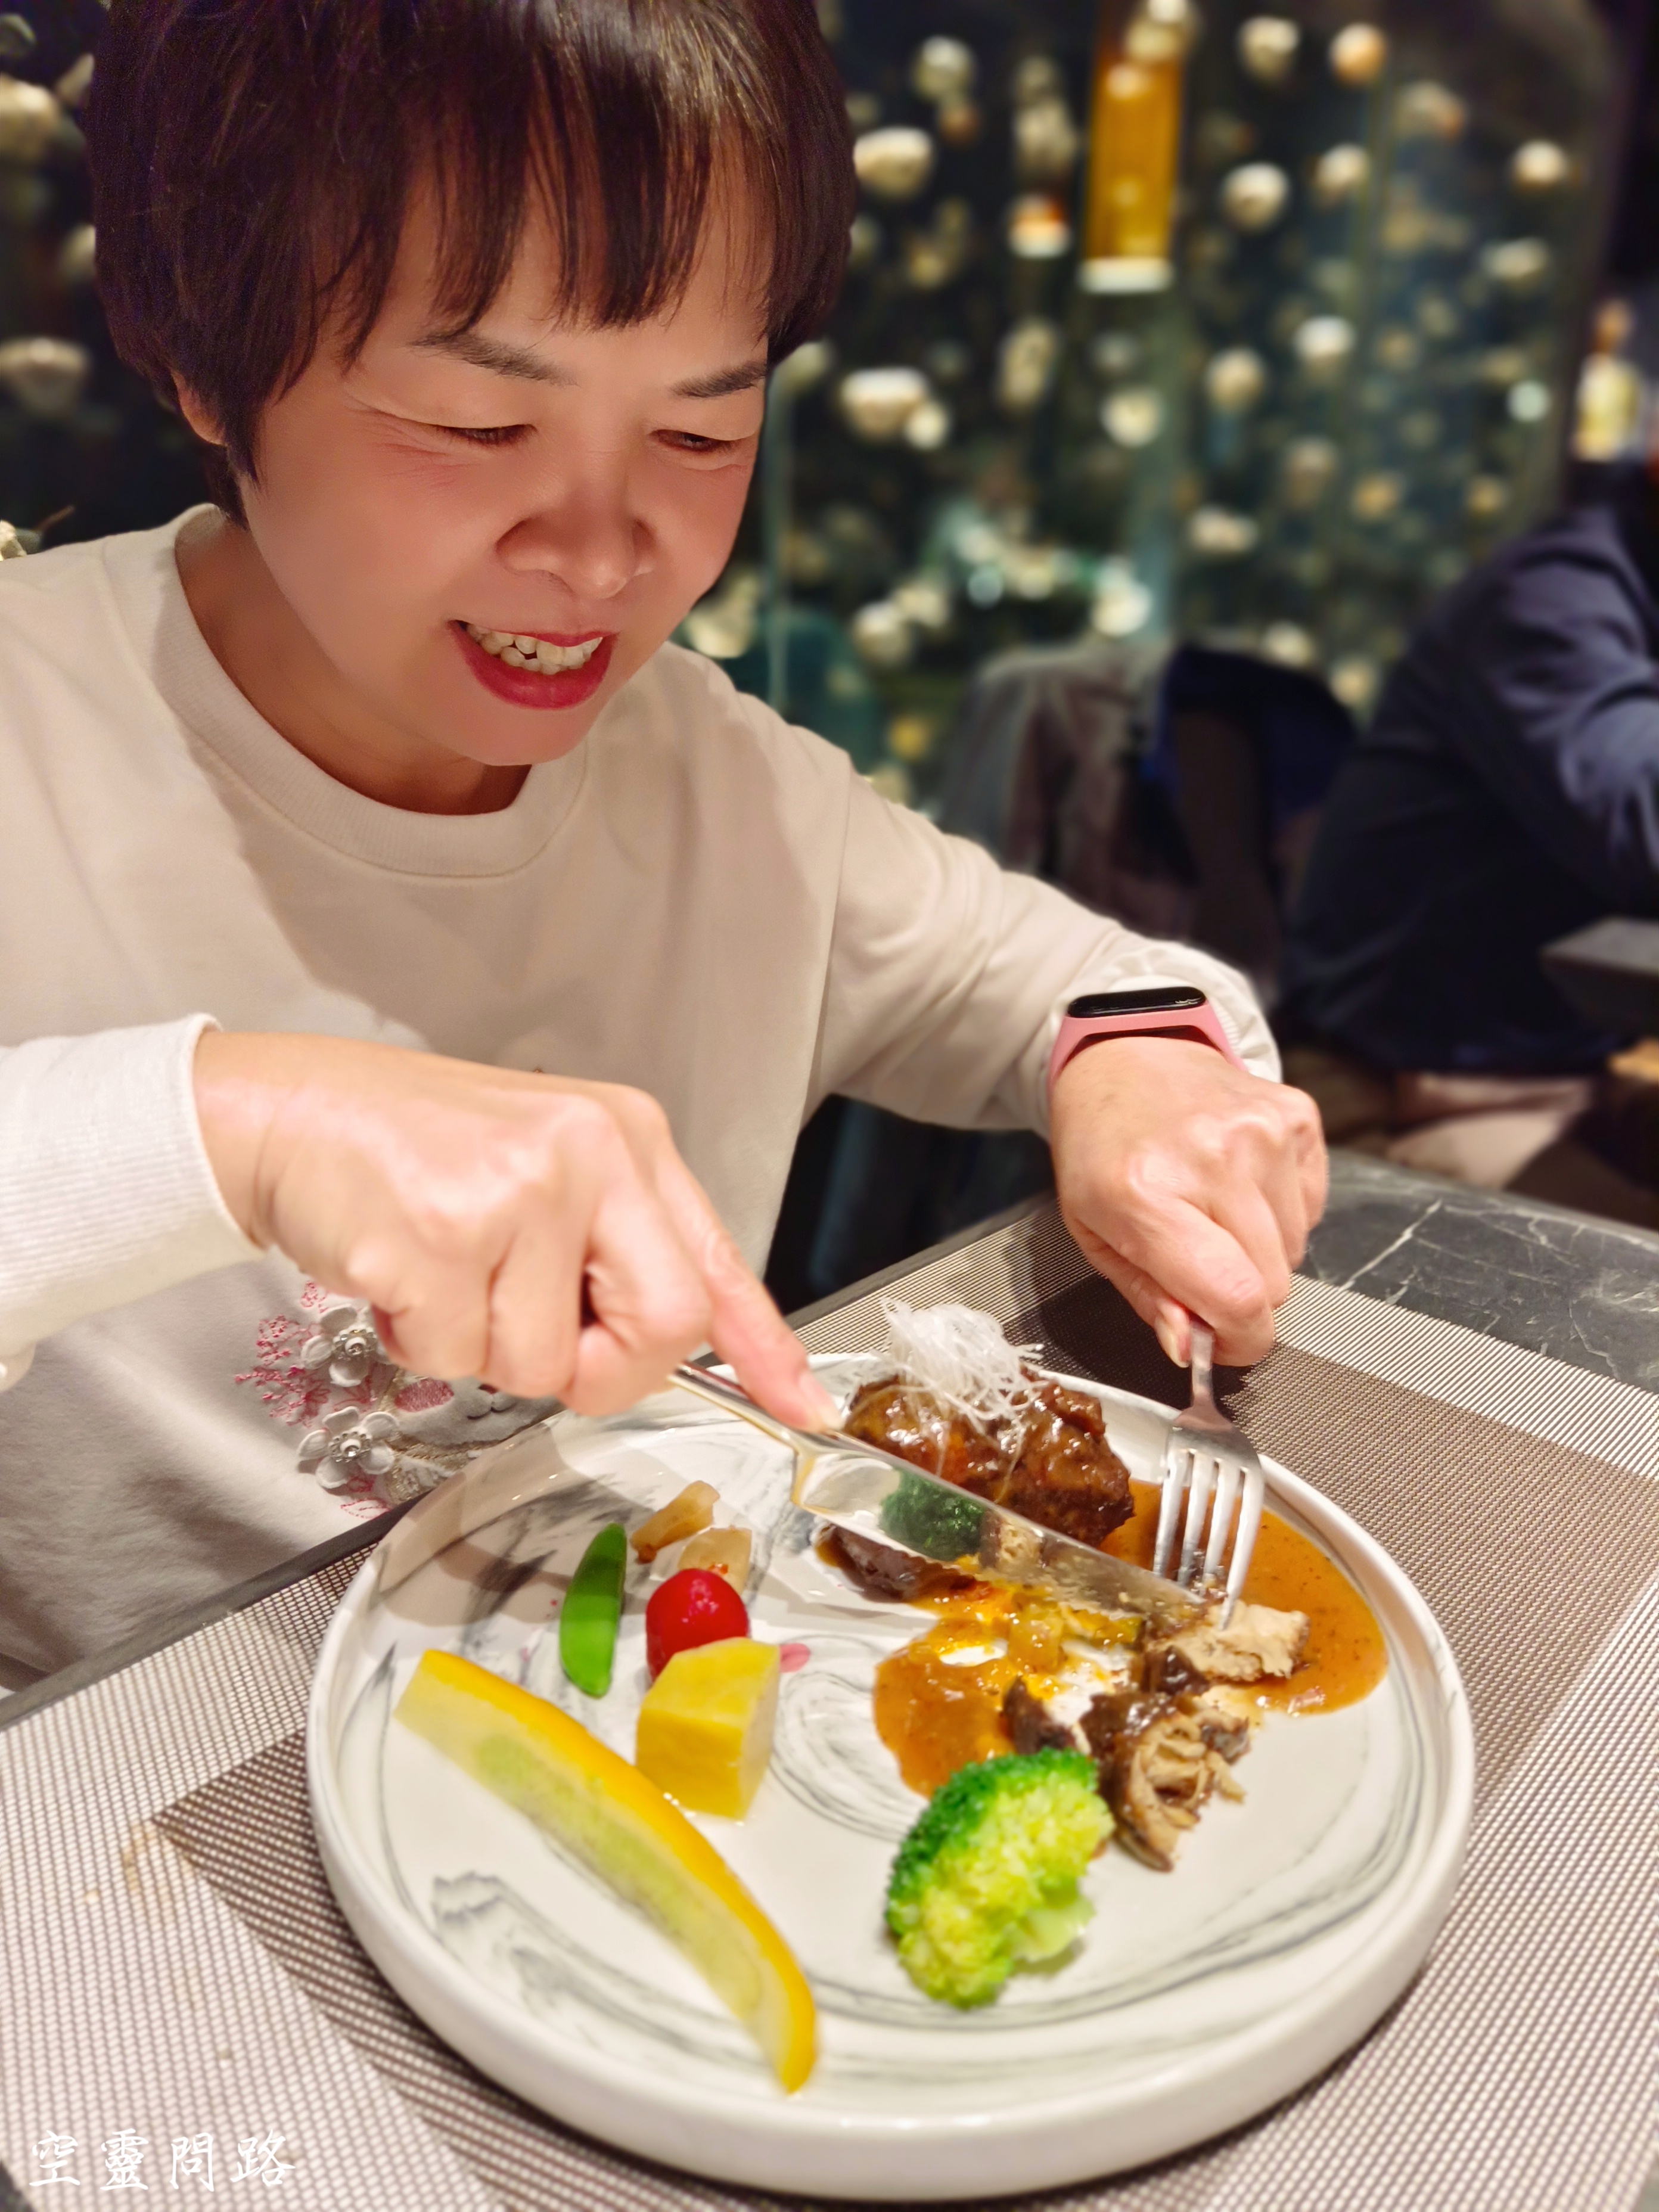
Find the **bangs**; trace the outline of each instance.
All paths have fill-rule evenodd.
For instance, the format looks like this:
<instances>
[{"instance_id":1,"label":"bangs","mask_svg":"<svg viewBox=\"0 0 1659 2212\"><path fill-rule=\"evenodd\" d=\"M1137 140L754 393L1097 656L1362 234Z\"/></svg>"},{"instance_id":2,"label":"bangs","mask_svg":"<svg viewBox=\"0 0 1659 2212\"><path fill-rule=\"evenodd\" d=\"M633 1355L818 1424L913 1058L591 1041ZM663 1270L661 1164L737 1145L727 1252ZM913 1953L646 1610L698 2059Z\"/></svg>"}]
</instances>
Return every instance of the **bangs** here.
<instances>
[{"instance_id":1,"label":"bangs","mask_svg":"<svg viewBox=\"0 0 1659 2212\"><path fill-rule=\"evenodd\" d=\"M506 284L527 222L544 223L553 249L551 309L602 327L637 322L672 309L693 272L717 194L742 204L747 261L733 273L753 285L775 360L822 327L840 287L855 194L842 90L808 0L116 0L99 50L87 122L104 303L117 347L167 398L184 382L216 413L233 470L250 471L259 411L303 373L327 329L337 330L348 358L362 347L386 302L412 196L430 190L437 222L436 307L455 331L475 325Z\"/></svg>"},{"instance_id":2,"label":"bangs","mask_svg":"<svg viewBox=\"0 0 1659 2212\"><path fill-rule=\"evenodd\" d=\"M737 185L753 232L749 269L776 352L798 343L797 325L828 313L840 269L823 300L824 222L800 186L814 167L793 143L788 92L757 67L749 9L670 0L635 0L599 7L573 0L507 8L420 10L407 97L392 108L404 126L369 177L396 185L349 244L343 275L355 342L366 338L385 296L408 191L428 170L436 193L439 230L438 307L460 329L476 324L506 283L527 216L541 218L555 246L556 307L602 327L643 320L673 307L692 273L716 186ZM468 20L467 66L417 52L426 40L447 48L442 17L458 11ZM843 106L832 93L831 138L847 145ZM843 256L851 196L835 241Z\"/></svg>"}]
</instances>

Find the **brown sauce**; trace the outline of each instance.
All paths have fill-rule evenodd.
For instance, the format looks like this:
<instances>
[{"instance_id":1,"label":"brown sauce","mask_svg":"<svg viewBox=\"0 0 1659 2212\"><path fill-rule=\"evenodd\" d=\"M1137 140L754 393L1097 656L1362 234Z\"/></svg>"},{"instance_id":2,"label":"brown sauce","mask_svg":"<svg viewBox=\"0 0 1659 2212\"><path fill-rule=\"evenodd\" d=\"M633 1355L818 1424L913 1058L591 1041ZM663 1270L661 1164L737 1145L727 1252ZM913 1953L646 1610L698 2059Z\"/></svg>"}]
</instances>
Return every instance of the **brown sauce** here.
<instances>
[{"instance_id":1,"label":"brown sauce","mask_svg":"<svg viewBox=\"0 0 1659 2212\"><path fill-rule=\"evenodd\" d=\"M1006 1662L973 1666L946 1664L927 1637L883 1660L877 1672L873 1714L878 1735L897 1760L905 1785L923 1796L931 1796L961 1767L1012 1749L1001 1717L1001 1697L1007 1682L995 1683Z\"/></svg>"},{"instance_id":2,"label":"brown sauce","mask_svg":"<svg viewBox=\"0 0 1659 2212\"><path fill-rule=\"evenodd\" d=\"M1099 1643L1131 1640L1136 1625L1069 1612L1036 1594L981 1583L957 1595L920 1601L940 1616L932 1629L881 1662L876 1674L874 1714L878 1735L896 1757L907 1786L929 1796L962 1765L1012 1749L1002 1715L1002 1701L1011 1683L1021 1677L1039 1698L1055 1693L1070 1660L1062 1645L1073 1636ZM947 1653L998 1642L1006 1644L1006 1652L969 1662L951 1661Z\"/></svg>"},{"instance_id":3,"label":"brown sauce","mask_svg":"<svg viewBox=\"0 0 1659 2212\"><path fill-rule=\"evenodd\" d=\"M1380 1626L1357 1589L1317 1547L1271 1510L1263 1516L1243 1595L1247 1601L1308 1615L1310 1632L1305 1657L1290 1677L1254 1686L1258 1702L1265 1707L1296 1712L1328 1711L1360 1701L1376 1687L1387 1670L1387 1653ZM1105 1550L1150 1567L1161 1492L1157 1484L1133 1483L1134 1516L1108 1538Z\"/></svg>"},{"instance_id":4,"label":"brown sauce","mask_svg":"<svg viewBox=\"0 0 1659 2212\"><path fill-rule=\"evenodd\" d=\"M1066 1662L1060 1636L1086 1628L1097 1640L1110 1640L1111 1630L1103 1620L1086 1624L1063 1618L1053 1601L1030 1593L980 1584L963 1593L921 1602L939 1617L927 1632L881 1662L875 1675L874 1717L878 1735L896 1759L907 1786L930 1796L960 1766L1012 1749L1000 1709L1009 1684L1021 1675L1039 1698L1053 1694ZM1252 1686L1261 1707L1302 1714L1333 1710L1368 1696L1387 1670L1386 1650L1377 1621L1348 1579L1307 1539L1272 1512L1264 1516L1244 1593L1248 1601L1308 1614L1310 1632L1306 1656L1291 1677ZM1136 1482L1134 1516L1108 1539L1105 1549L1149 1566L1157 1523L1158 1486ZM950 1663L947 1652L1006 1641L1006 1653L967 1663Z\"/></svg>"}]
</instances>

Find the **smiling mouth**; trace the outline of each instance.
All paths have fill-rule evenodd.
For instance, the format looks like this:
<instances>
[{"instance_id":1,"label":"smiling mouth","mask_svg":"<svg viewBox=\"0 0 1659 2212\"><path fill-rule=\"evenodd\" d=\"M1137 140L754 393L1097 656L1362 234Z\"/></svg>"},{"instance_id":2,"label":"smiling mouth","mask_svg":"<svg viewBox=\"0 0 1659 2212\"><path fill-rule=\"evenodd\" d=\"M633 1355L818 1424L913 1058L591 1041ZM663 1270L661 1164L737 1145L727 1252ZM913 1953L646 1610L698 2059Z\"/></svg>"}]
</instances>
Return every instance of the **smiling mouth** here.
<instances>
[{"instance_id":1,"label":"smiling mouth","mask_svg":"<svg viewBox=\"0 0 1659 2212\"><path fill-rule=\"evenodd\" d=\"M463 625L468 635L489 655L514 668L533 671L550 676L569 672L584 668L606 639L604 632L574 645L563 646L526 634L518 634L487 629L469 623Z\"/></svg>"}]
</instances>

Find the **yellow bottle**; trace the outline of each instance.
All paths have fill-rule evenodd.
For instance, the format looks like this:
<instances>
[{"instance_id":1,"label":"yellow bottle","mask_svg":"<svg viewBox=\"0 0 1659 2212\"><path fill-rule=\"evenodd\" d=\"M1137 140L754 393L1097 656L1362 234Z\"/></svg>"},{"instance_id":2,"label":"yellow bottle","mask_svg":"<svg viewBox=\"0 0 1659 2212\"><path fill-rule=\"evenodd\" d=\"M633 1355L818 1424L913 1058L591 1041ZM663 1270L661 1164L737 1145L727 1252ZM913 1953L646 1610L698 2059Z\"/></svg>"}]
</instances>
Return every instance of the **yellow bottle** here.
<instances>
[{"instance_id":1,"label":"yellow bottle","mask_svg":"<svg viewBox=\"0 0 1659 2212\"><path fill-rule=\"evenodd\" d=\"M1083 282L1092 290L1149 289L1168 281L1182 109L1184 57L1190 30L1184 0L1146 0L1127 15L1109 0L1103 15L1092 88L1089 163L1083 227Z\"/></svg>"},{"instance_id":2,"label":"yellow bottle","mask_svg":"<svg viewBox=\"0 0 1659 2212\"><path fill-rule=\"evenodd\" d=\"M684 1807L740 1819L749 1808L769 1760L778 1697L780 1663L776 1648L746 1638L732 1638L679 1652L671 1658L643 1699L637 1727L635 1763L640 1771Z\"/></svg>"}]
</instances>

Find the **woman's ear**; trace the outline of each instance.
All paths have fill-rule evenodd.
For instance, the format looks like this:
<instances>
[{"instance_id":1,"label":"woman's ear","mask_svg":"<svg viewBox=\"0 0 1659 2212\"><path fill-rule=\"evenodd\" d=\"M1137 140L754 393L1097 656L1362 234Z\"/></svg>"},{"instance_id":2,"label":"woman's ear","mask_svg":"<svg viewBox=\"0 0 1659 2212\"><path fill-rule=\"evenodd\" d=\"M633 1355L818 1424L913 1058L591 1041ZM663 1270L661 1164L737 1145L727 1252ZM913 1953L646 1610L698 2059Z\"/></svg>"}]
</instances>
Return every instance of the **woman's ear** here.
<instances>
[{"instance_id":1,"label":"woman's ear","mask_svg":"<svg viewBox=\"0 0 1659 2212\"><path fill-rule=\"evenodd\" d=\"M204 443L222 447L226 442L223 429L213 410L191 387L175 379L175 397L179 411L191 429Z\"/></svg>"}]
</instances>

